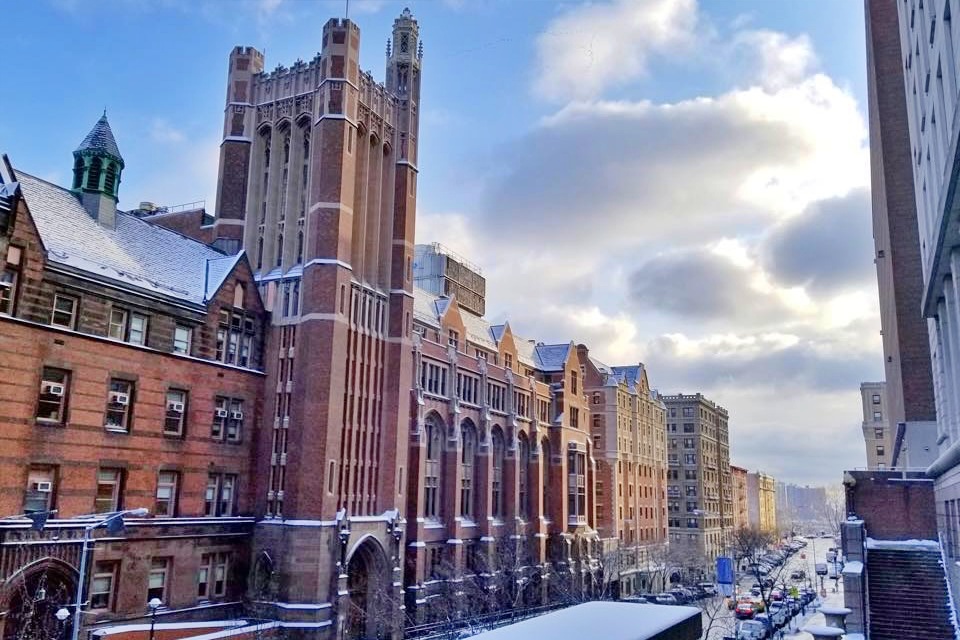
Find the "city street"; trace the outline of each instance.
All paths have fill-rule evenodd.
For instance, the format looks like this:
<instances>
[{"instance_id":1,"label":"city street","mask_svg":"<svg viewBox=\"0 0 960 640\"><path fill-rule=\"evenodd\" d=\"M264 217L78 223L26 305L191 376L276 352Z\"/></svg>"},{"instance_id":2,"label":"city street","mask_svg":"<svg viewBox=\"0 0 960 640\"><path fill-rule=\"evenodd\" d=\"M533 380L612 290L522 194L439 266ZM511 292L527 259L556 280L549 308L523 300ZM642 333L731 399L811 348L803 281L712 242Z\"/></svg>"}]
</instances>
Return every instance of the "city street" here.
<instances>
[{"instance_id":1,"label":"city street","mask_svg":"<svg viewBox=\"0 0 960 640\"><path fill-rule=\"evenodd\" d=\"M807 581L793 581L788 578L792 572L799 569L805 571L809 582L820 592L821 586L819 578L814 571L816 562L826 563L826 556L829 549L839 543L830 538L807 538L808 545L790 557L783 568L777 575L777 581L792 586L807 586ZM723 603L704 600L700 603L703 613L703 627L705 631L709 628L709 636L705 632L703 640L721 640L726 636L733 636L736 624L733 614ZM812 607L808 606L806 614L795 617L788 626L783 629L783 638L794 640L812 640L812 635L799 630L809 624L823 624L823 616ZM823 587L826 591L826 597L815 602L813 607L819 607L821 600L832 605L841 605L843 601L842 581L835 581L831 578L824 578ZM757 581L753 575L741 573L737 576L739 593L749 593L751 586Z\"/></svg>"}]
</instances>

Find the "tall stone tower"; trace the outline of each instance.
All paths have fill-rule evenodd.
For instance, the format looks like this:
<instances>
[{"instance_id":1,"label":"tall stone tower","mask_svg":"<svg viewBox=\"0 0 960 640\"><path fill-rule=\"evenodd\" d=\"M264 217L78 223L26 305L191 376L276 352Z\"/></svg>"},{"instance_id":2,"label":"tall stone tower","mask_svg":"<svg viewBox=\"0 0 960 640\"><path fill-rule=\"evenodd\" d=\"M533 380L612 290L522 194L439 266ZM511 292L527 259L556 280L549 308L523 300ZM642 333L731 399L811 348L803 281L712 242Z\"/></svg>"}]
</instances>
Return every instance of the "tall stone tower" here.
<instances>
[{"instance_id":1,"label":"tall stone tower","mask_svg":"<svg viewBox=\"0 0 960 640\"><path fill-rule=\"evenodd\" d=\"M352 21L332 19L323 26L321 51L312 60L260 74L261 56L252 48L237 48L231 53L227 112L218 191L217 237L222 247L241 237L274 324L266 348L268 394L257 446L257 526L252 594L259 601L304 604L296 608L277 606L271 617L330 625L338 637L372 637L393 634L400 594L405 474L412 377L413 260L421 54L417 21L406 9L393 25L394 48L388 50L386 87L359 69L360 30ZM245 81L246 94L236 93Z\"/></svg>"}]
</instances>

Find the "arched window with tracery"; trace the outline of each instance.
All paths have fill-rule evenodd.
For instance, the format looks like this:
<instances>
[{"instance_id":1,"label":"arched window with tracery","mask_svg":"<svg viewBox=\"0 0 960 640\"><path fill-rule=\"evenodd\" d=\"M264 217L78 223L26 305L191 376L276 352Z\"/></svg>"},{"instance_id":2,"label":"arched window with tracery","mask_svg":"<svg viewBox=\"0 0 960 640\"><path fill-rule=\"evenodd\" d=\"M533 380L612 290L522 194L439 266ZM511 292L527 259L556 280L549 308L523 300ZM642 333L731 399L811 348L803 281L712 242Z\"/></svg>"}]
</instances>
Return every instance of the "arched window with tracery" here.
<instances>
[{"instance_id":1,"label":"arched window with tracery","mask_svg":"<svg viewBox=\"0 0 960 640\"><path fill-rule=\"evenodd\" d=\"M443 427L431 418L426 425L426 455L424 485L424 516L433 519L438 519L441 511L440 505L441 501L440 475L442 448Z\"/></svg>"},{"instance_id":2,"label":"arched window with tracery","mask_svg":"<svg viewBox=\"0 0 960 640\"><path fill-rule=\"evenodd\" d=\"M308 127L304 127L302 135L302 170L300 190L300 203L299 218L305 218L308 187L310 156L310 132Z\"/></svg>"},{"instance_id":3,"label":"arched window with tracery","mask_svg":"<svg viewBox=\"0 0 960 640\"><path fill-rule=\"evenodd\" d=\"M291 148L291 131L288 126L284 132L283 143L283 155L281 179L280 192L280 220L285 219L286 213L288 193L289 175L289 168Z\"/></svg>"},{"instance_id":4,"label":"arched window with tracery","mask_svg":"<svg viewBox=\"0 0 960 640\"><path fill-rule=\"evenodd\" d=\"M268 198L269 190L269 171L270 167L272 135L270 129L266 129L261 136L263 148L263 169L261 189L261 198L260 225L265 222Z\"/></svg>"},{"instance_id":5,"label":"arched window with tracery","mask_svg":"<svg viewBox=\"0 0 960 640\"><path fill-rule=\"evenodd\" d=\"M491 435L492 449L491 513L494 518L504 518L504 513L503 475L504 459L505 452L503 435L499 427L495 427Z\"/></svg>"},{"instance_id":6,"label":"arched window with tracery","mask_svg":"<svg viewBox=\"0 0 960 640\"><path fill-rule=\"evenodd\" d=\"M462 518L473 520L475 516L474 503L474 493L476 466L475 462L477 447L477 432L471 423L465 422L461 428L461 438L462 442L460 483L461 487L461 499L460 514Z\"/></svg>"},{"instance_id":7,"label":"arched window with tracery","mask_svg":"<svg viewBox=\"0 0 960 640\"><path fill-rule=\"evenodd\" d=\"M529 516L529 479L528 468L530 460L530 448L529 443L525 434L521 433L518 439L518 459L517 464L518 488L519 492L518 501L518 512L519 516L526 520Z\"/></svg>"}]
</instances>

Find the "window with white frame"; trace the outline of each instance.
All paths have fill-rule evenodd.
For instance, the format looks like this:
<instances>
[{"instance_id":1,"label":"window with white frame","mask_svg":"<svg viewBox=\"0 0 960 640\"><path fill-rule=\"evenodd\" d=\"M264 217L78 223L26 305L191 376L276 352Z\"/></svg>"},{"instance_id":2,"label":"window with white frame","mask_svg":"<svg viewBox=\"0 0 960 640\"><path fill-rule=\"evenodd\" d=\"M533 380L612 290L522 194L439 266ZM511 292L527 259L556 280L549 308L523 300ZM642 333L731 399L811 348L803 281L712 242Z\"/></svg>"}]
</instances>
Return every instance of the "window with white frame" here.
<instances>
[{"instance_id":1,"label":"window with white frame","mask_svg":"<svg viewBox=\"0 0 960 640\"><path fill-rule=\"evenodd\" d=\"M175 436L182 436L184 433L185 419L186 415L188 398L188 393L183 390L171 389L166 392L165 417L163 431L164 435Z\"/></svg>"},{"instance_id":2,"label":"window with white frame","mask_svg":"<svg viewBox=\"0 0 960 640\"><path fill-rule=\"evenodd\" d=\"M154 515L159 516L172 517L176 516L179 478L179 473L175 471L159 471L157 479L157 485Z\"/></svg>"},{"instance_id":3,"label":"window with white frame","mask_svg":"<svg viewBox=\"0 0 960 640\"><path fill-rule=\"evenodd\" d=\"M220 473L209 473L205 494L205 515L209 517L230 516L234 515L235 509L235 497L237 478L236 474Z\"/></svg>"},{"instance_id":4,"label":"window with white frame","mask_svg":"<svg viewBox=\"0 0 960 640\"><path fill-rule=\"evenodd\" d=\"M28 470L27 481L23 510L26 513L51 510L54 506L56 491L57 467L50 465L31 465Z\"/></svg>"},{"instance_id":5,"label":"window with white frame","mask_svg":"<svg viewBox=\"0 0 960 640\"><path fill-rule=\"evenodd\" d=\"M97 473L97 482L94 509L96 513L106 513L120 510L121 506L121 486L123 471L119 468L107 467L109 468L100 468Z\"/></svg>"},{"instance_id":6,"label":"window with white frame","mask_svg":"<svg viewBox=\"0 0 960 640\"><path fill-rule=\"evenodd\" d=\"M55 295L50 324L70 329L75 329L79 301L76 297L58 293Z\"/></svg>"},{"instance_id":7,"label":"window with white frame","mask_svg":"<svg viewBox=\"0 0 960 640\"><path fill-rule=\"evenodd\" d=\"M147 602L155 598L162 603L167 603L166 593L171 562L170 558L152 558L150 568L148 579Z\"/></svg>"},{"instance_id":8,"label":"window with white frame","mask_svg":"<svg viewBox=\"0 0 960 640\"><path fill-rule=\"evenodd\" d=\"M173 352L179 354L190 355L192 347L192 338L193 328L185 325L176 324L174 333Z\"/></svg>"},{"instance_id":9,"label":"window with white frame","mask_svg":"<svg viewBox=\"0 0 960 640\"><path fill-rule=\"evenodd\" d=\"M568 468L568 516L571 521L581 522L586 520L586 484L585 480L586 470L586 457L584 452L570 451L567 458Z\"/></svg>"},{"instance_id":10,"label":"window with white frame","mask_svg":"<svg viewBox=\"0 0 960 640\"><path fill-rule=\"evenodd\" d=\"M226 552L202 554L201 563L198 572L198 582L197 597L204 600L221 597L226 594L226 588L227 576L230 558L230 554Z\"/></svg>"},{"instance_id":11,"label":"window with white frame","mask_svg":"<svg viewBox=\"0 0 960 640\"><path fill-rule=\"evenodd\" d=\"M114 592L118 563L111 561L95 562L93 574L90 585L90 608L97 610L112 610L114 606Z\"/></svg>"},{"instance_id":12,"label":"window with white frame","mask_svg":"<svg viewBox=\"0 0 960 640\"><path fill-rule=\"evenodd\" d=\"M66 418L69 390L70 372L66 370L52 367L43 367L41 374L41 381L38 395L36 419L41 422L57 424L63 424Z\"/></svg>"},{"instance_id":13,"label":"window with white frame","mask_svg":"<svg viewBox=\"0 0 960 640\"><path fill-rule=\"evenodd\" d=\"M241 399L231 399L230 404L230 411L226 426L226 440L229 442L240 442L242 438L243 425L244 419L244 401Z\"/></svg>"},{"instance_id":14,"label":"window with white frame","mask_svg":"<svg viewBox=\"0 0 960 640\"><path fill-rule=\"evenodd\" d=\"M109 338L134 344L144 345L146 341L148 319L145 315L129 311L120 307L113 307L110 311L107 334Z\"/></svg>"},{"instance_id":15,"label":"window with white frame","mask_svg":"<svg viewBox=\"0 0 960 640\"><path fill-rule=\"evenodd\" d=\"M108 430L126 432L130 430L130 420L132 412L134 385L132 381L114 378L110 380L106 405L104 426Z\"/></svg>"},{"instance_id":16,"label":"window with white frame","mask_svg":"<svg viewBox=\"0 0 960 640\"><path fill-rule=\"evenodd\" d=\"M219 361L244 367L251 366L254 361L253 349L255 334L255 323L252 316L237 309L221 310L217 335L215 359Z\"/></svg>"},{"instance_id":17,"label":"window with white frame","mask_svg":"<svg viewBox=\"0 0 960 640\"><path fill-rule=\"evenodd\" d=\"M221 440L225 438L227 423L229 419L230 399L222 396L216 396L215 401L214 414L211 429L211 437L216 440Z\"/></svg>"},{"instance_id":18,"label":"window with white frame","mask_svg":"<svg viewBox=\"0 0 960 640\"><path fill-rule=\"evenodd\" d=\"M17 297L20 269L18 264L10 264L10 257L9 253L15 250L19 253L19 248L15 247L9 247L8 252L7 263L0 272L0 314L7 315L13 315Z\"/></svg>"}]
</instances>

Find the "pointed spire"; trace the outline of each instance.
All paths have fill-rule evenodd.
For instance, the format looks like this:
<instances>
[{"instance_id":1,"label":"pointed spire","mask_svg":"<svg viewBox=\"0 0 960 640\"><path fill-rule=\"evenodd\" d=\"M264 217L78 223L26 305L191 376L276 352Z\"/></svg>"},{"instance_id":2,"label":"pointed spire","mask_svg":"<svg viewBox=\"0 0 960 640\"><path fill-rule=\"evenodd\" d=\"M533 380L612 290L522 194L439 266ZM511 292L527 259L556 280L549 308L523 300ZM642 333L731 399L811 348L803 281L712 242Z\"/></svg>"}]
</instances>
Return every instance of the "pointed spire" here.
<instances>
[{"instance_id":1,"label":"pointed spire","mask_svg":"<svg viewBox=\"0 0 960 640\"><path fill-rule=\"evenodd\" d=\"M104 108L104 113L80 144L75 152L92 151L96 151L105 153L117 160L123 165L123 160L111 128L107 119L106 112Z\"/></svg>"}]
</instances>

